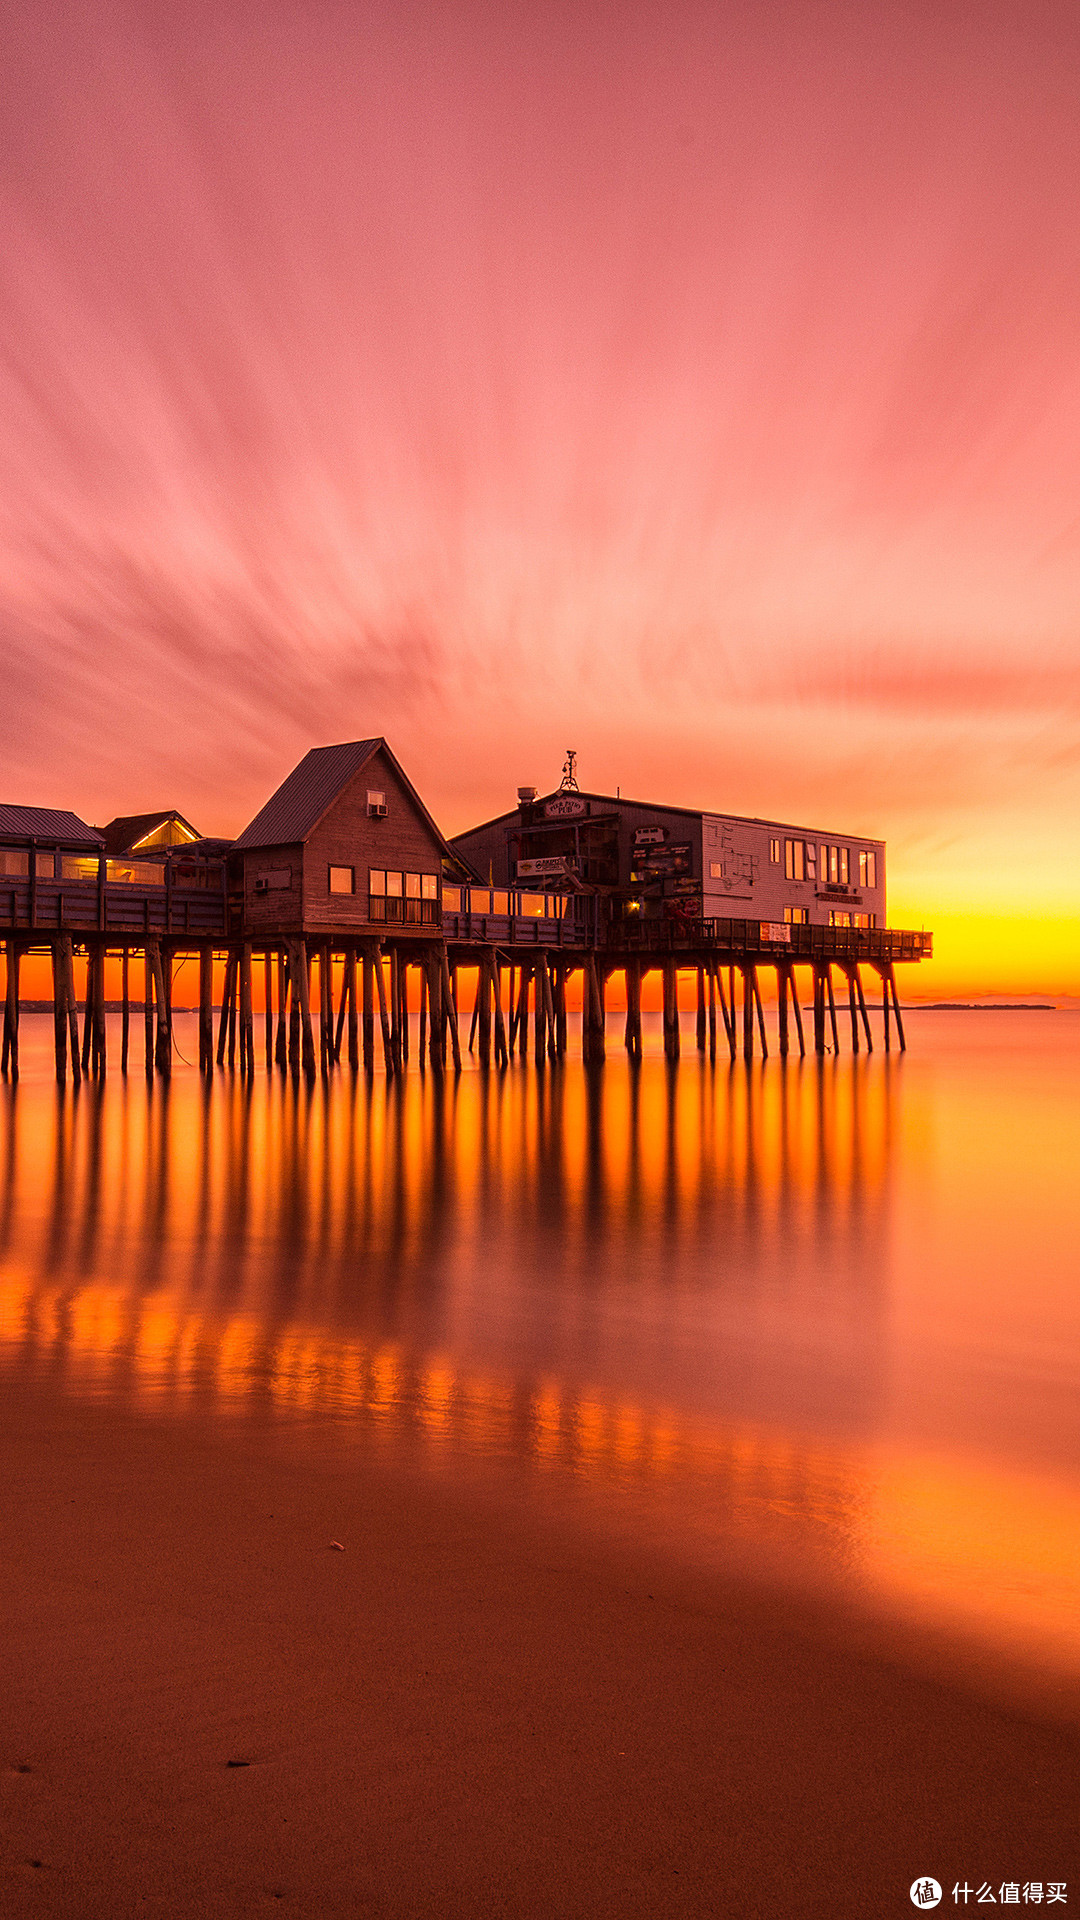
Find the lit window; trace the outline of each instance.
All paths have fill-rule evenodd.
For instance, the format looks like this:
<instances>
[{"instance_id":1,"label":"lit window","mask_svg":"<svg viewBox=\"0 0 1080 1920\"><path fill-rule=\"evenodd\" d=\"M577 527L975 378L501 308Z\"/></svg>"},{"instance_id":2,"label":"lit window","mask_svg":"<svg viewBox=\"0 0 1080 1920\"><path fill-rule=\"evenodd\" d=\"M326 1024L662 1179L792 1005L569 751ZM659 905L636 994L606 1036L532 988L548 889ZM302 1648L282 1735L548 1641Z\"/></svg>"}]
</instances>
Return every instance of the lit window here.
<instances>
[{"instance_id":1,"label":"lit window","mask_svg":"<svg viewBox=\"0 0 1080 1920\"><path fill-rule=\"evenodd\" d=\"M859 868L859 886L872 888L876 886L876 854L874 850L860 850L858 858Z\"/></svg>"},{"instance_id":2,"label":"lit window","mask_svg":"<svg viewBox=\"0 0 1080 1920\"><path fill-rule=\"evenodd\" d=\"M399 872L387 871L385 877L387 898L401 899L403 891L403 875Z\"/></svg>"},{"instance_id":3,"label":"lit window","mask_svg":"<svg viewBox=\"0 0 1080 1920\"><path fill-rule=\"evenodd\" d=\"M421 876L416 873L405 873L405 897L419 899L421 895Z\"/></svg>"},{"instance_id":4,"label":"lit window","mask_svg":"<svg viewBox=\"0 0 1080 1920\"><path fill-rule=\"evenodd\" d=\"M717 880L722 879L722 867L721 863L715 862L710 862L710 878Z\"/></svg>"},{"instance_id":5,"label":"lit window","mask_svg":"<svg viewBox=\"0 0 1080 1920\"><path fill-rule=\"evenodd\" d=\"M426 873L421 875L421 897L426 900L433 900L438 898L439 886L438 875Z\"/></svg>"},{"instance_id":6,"label":"lit window","mask_svg":"<svg viewBox=\"0 0 1080 1920\"><path fill-rule=\"evenodd\" d=\"M350 866L338 866L330 865L329 870L329 893L334 894L352 894L354 890L354 869Z\"/></svg>"},{"instance_id":7,"label":"lit window","mask_svg":"<svg viewBox=\"0 0 1080 1920\"><path fill-rule=\"evenodd\" d=\"M809 881L814 879L816 875L816 851L814 845L808 842L805 846L806 877Z\"/></svg>"},{"instance_id":8,"label":"lit window","mask_svg":"<svg viewBox=\"0 0 1080 1920\"><path fill-rule=\"evenodd\" d=\"M456 913L462 912L461 897L461 889L454 887L443 887L443 899L444 911Z\"/></svg>"},{"instance_id":9,"label":"lit window","mask_svg":"<svg viewBox=\"0 0 1080 1920\"><path fill-rule=\"evenodd\" d=\"M833 910L830 914L830 926L837 928L849 928L851 924L851 915L849 911Z\"/></svg>"},{"instance_id":10,"label":"lit window","mask_svg":"<svg viewBox=\"0 0 1080 1920\"><path fill-rule=\"evenodd\" d=\"M385 870L369 870L369 895L384 898L387 890L387 876Z\"/></svg>"},{"instance_id":11,"label":"lit window","mask_svg":"<svg viewBox=\"0 0 1080 1920\"><path fill-rule=\"evenodd\" d=\"M853 927L864 929L868 929L876 926L876 915L871 913L854 913L851 918Z\"/></svg>"},{"instance_id":12,"label":"lit window","mask_svg":"<svg viewBox=\"0 0 1080 1920\"><path fill-rule=\"evenodd\" d=\"M517 912L526 917L543 917L545 913L545 896L531 893L523 893L518 896Z\"/></svg>"},{"instance_id":13,"label":"lit window","mask_svg":"<svg viewBox=\"0 0 1080 1920\"><path fill-rule=\"evenodd\" d=\"M809 924L809 910L804 907L793 907L789 906L784 908L784 921L788 924Z\"/></svg>"},{"instance_id":14,"label":"lit window","mask_svg":"<svg viewBox=\"0 0 1080 1920\"><path fill-rule=\"evenodd\" d=\"M839 883L847 885L849 881L849 851L847 847L840 847L838 851Z\"/></svg>"},{"instance_id":15,"label":"lit window","mask_svg":"<svg viewBox=\"0 0 1080 1920\"><path fill-rule=\"evenodd\" d=\"M800 840L787 839L785 843L785 876L790 880L803 881L805 874L804 843Z\"/></svg>"},{"instance_id":16,"label":"lit window","mask_svg":"<svg viewBox=\"0 0 1080 1920\"><path fill-rule=\"evenodd\" d=\"M769 845L770 859L772 863L779 863L781 856L781 843L779 838L770 838Z\"/></svg>"}]
</instances>

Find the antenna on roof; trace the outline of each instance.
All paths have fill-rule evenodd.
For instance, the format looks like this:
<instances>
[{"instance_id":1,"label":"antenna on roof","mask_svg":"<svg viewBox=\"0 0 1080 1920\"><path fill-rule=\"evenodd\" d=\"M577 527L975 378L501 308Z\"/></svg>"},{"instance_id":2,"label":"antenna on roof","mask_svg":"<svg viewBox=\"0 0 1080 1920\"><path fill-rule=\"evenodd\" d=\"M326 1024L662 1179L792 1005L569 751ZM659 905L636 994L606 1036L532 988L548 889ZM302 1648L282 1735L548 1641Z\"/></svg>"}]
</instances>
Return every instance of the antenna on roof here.
<instances>
[{"instance_id":1,"label":"antenna on roof","mask_svg":"<svg viewBox=\"0 0 1080 1920\"><path fill-rule=\"evenodd\" d=\"M567 749L559 792L578 792L578 784L575 771L577 755L576 751L572 749Z\"/></svg>"}]
</instances>

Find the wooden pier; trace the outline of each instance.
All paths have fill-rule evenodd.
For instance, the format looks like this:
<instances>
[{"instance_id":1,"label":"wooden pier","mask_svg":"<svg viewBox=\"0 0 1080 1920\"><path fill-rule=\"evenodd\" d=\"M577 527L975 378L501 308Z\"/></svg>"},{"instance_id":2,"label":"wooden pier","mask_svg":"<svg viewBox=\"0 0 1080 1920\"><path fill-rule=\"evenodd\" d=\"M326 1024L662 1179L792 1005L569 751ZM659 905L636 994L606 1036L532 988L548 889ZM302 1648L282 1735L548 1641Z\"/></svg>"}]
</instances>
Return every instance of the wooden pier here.
<instances>
[{"instance_id":1,"label":"wooden pier","mask_svg":"<svg viewBox=\"0 0 1080 1920\"><path fill-rule=\"evenodd\" d=\"M5 964L2 1071L18 1075L20 972L27 956L46 956L51 963L56 1077L98 1077L107 1071L106 960L119 961L121 985L120 1069L126 1073L133 1058L132 1013L142 1011L142 1064L148 1075L169 1075L175 1054L172 987L179 962L193 958L199 975L198 1065L205 1074L219 1069L331 1074L343 1062L354 1070L401 1072L410 1061L409 982L419 1003L419 1058L435 1070L460 1070L464 1049L485 1065L506 1066L515 1054L539 1064L563 1059L568 1050L568 990L575 975L581 983L581 1057L588 1065L605 1059L609 982L621 976L627 1005L621 1039L632 1059L642 1057L642 992L651 973L662 982L664 1053L675 1060L681 1048L679 991L688 973L693 978L696 1048L713 1059L725 1050L731 1059L814 1054L873 1048L864 976L872 975L882 1012L884 1048L906 1045L895 966L928 957L933 937L924 933L797 926L782 930L746 920L634 924L602 918L598 896L562 896L551 915L517 912L526 896L480 888L456 889L437 936L426 926L359 941L340 930L278 940L229 938L227 899L201 894L198 918L219 920L217 929L194 932L170 922L159 898L113 902L107 881L93 892L98 926L88 925L90 900L73 885L42 897L45 925L18 913L19 899L0 888L0 928ZM775 1014L767 1023L761 987L762 973L775 978ZM460 983L464 972L476 972L471 1006L461 1006ZM142 976L141 1008L131 999L132 961ZM215 1004L214 961L223 965L223 990ZM257 1030L255 980L259 976L263 1006Z\"/></svg>"}]
</instances>

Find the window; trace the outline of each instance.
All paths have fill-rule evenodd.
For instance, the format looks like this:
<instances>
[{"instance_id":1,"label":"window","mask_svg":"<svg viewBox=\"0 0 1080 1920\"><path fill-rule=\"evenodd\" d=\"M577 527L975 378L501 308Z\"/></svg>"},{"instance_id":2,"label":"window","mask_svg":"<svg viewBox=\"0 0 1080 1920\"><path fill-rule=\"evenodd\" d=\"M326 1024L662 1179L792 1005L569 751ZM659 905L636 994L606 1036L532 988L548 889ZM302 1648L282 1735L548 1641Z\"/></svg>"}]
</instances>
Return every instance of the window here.
<instances>
[{"instance_id":1,"label":"window","mask_svg":"<svg viewBox=\"0 0 1080 1920\"><path fill-rule=\"evenodd\" d=\"M89 858L66 855L61 855L60 860L60 877L65 880L96 880L98 873L98 862L96 858ZM163 884L163 872L159 867L158 872L160 876L159 884ZM47 856L51 863L53 856Z\"/></svg>"},{"instance_id":2,"label":"window","mask_svg":"<svg viewBox=\"0 0 1080 1920\"><path fill-rule=\"evenodd\" d=\"M417 873L406 873L404 876L405 898L416 899L421 898L421 876Z\"/></svg>"},{"instance_id":3,"label":"window","mask_svg":"<svg viewBox=\"0 0 1080 1920\"><path fill-rule=\"evenodd\" d=\"M785 876L790 880L802 881L806 876L806 867L804 853L804 843L800 840L787 839L785 843Z\"/></svg>"},{"instance_id":4,"label":"window","mask_svg":"<svg viewBox=\"0 0 1080 1920\"><path fill-rule=\"evenodd\" d=\"M860 850L858 858L859 884L860 888L876 888L876 854L874 850Z\"/></svg>"},{"instance_id":5,"label":"window","mask_svg":"<svg viewBox=\"0 0 1080 1920\"><path fill-rule=\"evenodd\" d=\"M354 868L350 866L340 866L330 865L329 870L329 893L334 894L352 894L355 889L355 881Z\"/></svg>"},{"instance_id":6,"label":"window","mask_svg":"<svg viewBox=\"0 0 1080 1920\"><path fill-rule=\"evenodd\" d=\"M385 875L386 894L388 898L400 899L403 895L403 875L399 872L393 872L388 870Z\"/></svg>"},{"instance_id":7,"label":"window","mask_svg":"<svg viewBox=\"0 0 1080 1920\"><path fill-rule=\"evenodd\" d=\"M55 875L57 857L51 852L47 853L38 852L34 853L34 872L36 877L52 879Z\"/></svg>"},{"instance_id":8,"label":"window","mask_svg":"<svg viewBox=\"0 0 1080 1920\"><path fill-rule=\"evenodd\" d=\"M143 886L163 886L165 881L164 867L156 863L109 859L106 864L107 880L111 883L119 883ZM178 884L198 884L198 880L186 879L182 870L174 876Z\"/></svg>"},{"instance_id":9,"label":"window","mask_svg":"<svg viewBox=\"0 0 1080 1920\"><path fill-rule=\"evenodd\" d=\"M541 894L522 893L518 897L516 911L521 915L527 917L545 917L545 896Z\"/></svg>"},{"instance_id":10,"label":"window","mask_svg":"<svg viewBox=\"0 0 1080 1920\"><path fill-rule=\"evenodd\" d=\"M784 922L788 924L809 924L809 909L804 907L796 907L786 906L784 910Z\"/></svg>"},{"instance_id":11,"label":"window","mask_svg":"<svg viewBox=\"0 0 1080 1920\"><path fill-rule=\"evenodd\" d=\"M509 901L508 892L501 890L494 890L492 894L492 905L491 910L493 914L505 915L509 914Z\"/></svg>"},{"instance_id":12,"label":"window","mask_svg":"<svg viewBox=\"0 0 1080 1920\"><path fill-rule=\"evenodd\" d=\"M779 838L770 838L769 845L770 862L774 863L779 863L781 855L781 843Z\"/></svg>"},{"instance_id":13,"label":"window","mask_svg":"<svg viewBox=\"0 0 1080 1920\"><path fill-rule=\"evenodd\" d=\"M373 897L385 897L387 890L387 876L385 870L369 870L369 895Z\"/></svg>"},{"instance_id":14,"label":"window","mask_svg":"<svg viewBox=\"0 0 1080 1920\"><path fill-rule=\"evenodd\" d=\"M849 881L849 850L846 846L838 849L839 859L839 876L840 884L847 885Z\"/></svg>"},{"instance_id":15,"label":"window","mask_svg":"<svg viewBox=\"0 0 1080 1920\"><path fill-rule=\"evenodd\" d=\"M0 875L7 877L27 877L29 872L29 851L9 850L0 850Z\"/></svg>"},{"instance_id":16,"label":"window","mask_svg":"<svg viewBox=\"0 0 1080 1920\"><path fill-rule=\"evenodd\" d=\"M876 914L870 913L853 913L851 917L852 925L857 928L868 929L876 926Z\"/></svg>"},{"instance_id":17,"label":"window","mask_svg":"<svg viewBox=\"0 0 1080 1920\"><path fill-rule=\"evenodd\" d=\"M850 928L852 921L850 911L832 910L829 917L830 926L836 928Z\"/></svg>"},{"instance_id":18,"label":"window","mask_svg":"<svg viewBox=\"0 0 1080 1920\"><path fill-rule=\"evenodd\" d=\"M453 887L443 887L443 899L444 911L458 913L462 910L461 903L461 889Z\"/></svg>"},{"instance_id":19,"label":"window","mask_svg":"<svg viewBox=\"0 0 1080 1920\"><path fill-rule=\"evenodd\" d=\"M722 877L722 864L717 862L710 862L710 877L715 880L720 880Z\"/></svg>"},{"instance_id":20,"label":"window","mask_svg":"<svg viewBox=\"0 0 1080 1920\"><path fill-rule=\"evenodd\" d=\"M381 790L367 790L367 809L369 816L383 816L387 815L387 809L385 792Z\"/></svg>"},{"instance_id":21,"label":"window","mask_svg":"<svg viewBox=\"0 0 1080 1920\"><path fill-rule=\"evenodd\" d=\"M436 900L439 895L439 879L437 874L425 873L421 875L421 897L426 900Z\"/></svg>"}]
</instances>

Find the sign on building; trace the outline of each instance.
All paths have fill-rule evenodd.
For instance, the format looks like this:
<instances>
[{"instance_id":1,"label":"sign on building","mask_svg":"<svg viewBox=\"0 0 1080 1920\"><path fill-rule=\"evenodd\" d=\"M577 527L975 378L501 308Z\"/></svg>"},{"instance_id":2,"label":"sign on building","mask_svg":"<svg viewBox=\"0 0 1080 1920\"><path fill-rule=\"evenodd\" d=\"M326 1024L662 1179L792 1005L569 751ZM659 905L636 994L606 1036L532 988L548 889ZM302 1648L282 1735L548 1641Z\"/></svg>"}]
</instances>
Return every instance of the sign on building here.
<instances>
[{"instance_id":1,"label":"sign on building","mask_svg":"<svg viewBox=\"0 0 1080 1920\"><path fill-rule=\"evenodd\" d=\"M549 856L529 859L519 859L516 863L516 874L518 878L538 878L548 876L565 876L568 870L566 857L562 856Z\"/></svg>"},{"instance_id":2,"label":"sign on building","mask_svg":"<svg viewBox=\"0 0 1080 1920\"><path fill-rule=\"evenodd\" d=\"M544 804L543 812L546 818L574 818L582 816L586 813L586 801L579 795L566 794L553 797Z\"/></svg>"}]
</instances>

